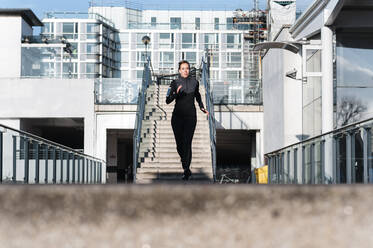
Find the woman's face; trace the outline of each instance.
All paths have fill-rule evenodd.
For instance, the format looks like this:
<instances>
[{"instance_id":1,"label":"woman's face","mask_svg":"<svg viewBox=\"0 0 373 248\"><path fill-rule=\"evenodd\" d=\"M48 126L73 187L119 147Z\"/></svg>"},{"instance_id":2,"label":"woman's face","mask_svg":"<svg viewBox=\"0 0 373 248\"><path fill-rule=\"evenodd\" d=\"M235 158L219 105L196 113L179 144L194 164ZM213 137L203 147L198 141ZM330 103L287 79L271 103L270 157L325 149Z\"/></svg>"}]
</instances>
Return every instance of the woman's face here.
<instances>
[{"instance_id":1,"label":"woman's face","mask_svg":"<svg viewBox=\"0 0 373 248\"><path fill-rule=\"evenodd\" d=\"M189 67L187 63L184 63L180 65L179 74L180 72L181 77L186 78L189 76Z\"/></svg>"}]
</instances>

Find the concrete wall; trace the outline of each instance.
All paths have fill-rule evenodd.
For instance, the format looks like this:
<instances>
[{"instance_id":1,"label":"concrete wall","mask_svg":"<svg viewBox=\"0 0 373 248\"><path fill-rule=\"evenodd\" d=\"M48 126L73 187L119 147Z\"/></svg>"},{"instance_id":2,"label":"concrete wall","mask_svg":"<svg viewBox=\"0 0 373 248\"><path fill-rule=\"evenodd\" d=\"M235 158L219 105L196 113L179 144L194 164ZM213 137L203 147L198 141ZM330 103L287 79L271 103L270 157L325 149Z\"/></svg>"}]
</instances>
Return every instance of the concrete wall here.
<instances>
[{"instance_id":1,"label":"concrete wall","mask_svg":"<svg viewBox=\"0 0 373 248\"><path fill-rule=\"evenodd\" d=\"M1 35L0 42L0 78L9 77L20 77L21 71L21 47L22 25L22 18L19 16L0 16L0 31Z\"/></svg>"},{"instance_id":2,"label":"concrete wall","mask_svg":"<svg viewBox=\"0 0 373 248\"><path fill-rule=\"evenodd\" d=\"M84 118L84 153L95 156L94 151L94 103L94 85L93 80L49 79L16 79L0 79L0 86L1 90L0 97L0 123L11 123L15 128L19 128L19 118Z\"/></svg>"}]
</instances>

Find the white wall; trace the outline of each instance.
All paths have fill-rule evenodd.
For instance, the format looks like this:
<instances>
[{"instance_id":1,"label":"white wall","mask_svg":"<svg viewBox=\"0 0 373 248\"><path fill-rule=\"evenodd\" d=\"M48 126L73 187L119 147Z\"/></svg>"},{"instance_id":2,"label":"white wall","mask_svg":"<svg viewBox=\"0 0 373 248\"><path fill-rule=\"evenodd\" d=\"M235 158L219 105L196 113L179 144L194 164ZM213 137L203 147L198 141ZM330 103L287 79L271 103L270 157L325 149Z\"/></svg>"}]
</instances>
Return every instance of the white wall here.
<instances>
[{"instance_id":1,"label":"white wall","mask_svg":"<svg viewBox=\"0 0 373 248\"><path fill-rule=\"evenodd\" d=\"M0 78L7 77L20 77L21 71L21 47L22 25L22 18L19 16L0 16L0 31L1 35L0 42Z\"/></svg>"},{"instance_id":2,"label":"white wall","mask_svg":"<svg viewBox=\"0 0 373 248\"><path fill-rule=\"evenodd\" d=\"M94 104L94 84L93 80L49 79L0 79L0 119L38 118L84 118L84 153L95 156L94 151ZM0 120L0 123L7 123Z\"/></svg>"},{"instance_id":3,"label":"white wall","mask_svg":"<svg viewBox=\"0 0 373 248\"><path fill-rule=\"evenodd\" d=\"M96 129L97 131L95 136L96 144L95 150L96 150L97 157L101 159L106 161L107 153L107 129L134 129L136 116L136 112L109 113L96 113L95 117L96 119L95 124L96 122Z\"/></svg>"},{"instance_id":4,"label":"white wall","mask_svg":"<svg viewBox=\"0 0 373 248\"><path fill-rule=\"evenodd\" d=\"M265 131L264 134L264 154L280 148L283 147L284 141L284 93L284 87L283 50L277 49L270 49L263 59L262 67L263 69L263 105L264 109L263 126Z\"/></svg>"}]
</instances>

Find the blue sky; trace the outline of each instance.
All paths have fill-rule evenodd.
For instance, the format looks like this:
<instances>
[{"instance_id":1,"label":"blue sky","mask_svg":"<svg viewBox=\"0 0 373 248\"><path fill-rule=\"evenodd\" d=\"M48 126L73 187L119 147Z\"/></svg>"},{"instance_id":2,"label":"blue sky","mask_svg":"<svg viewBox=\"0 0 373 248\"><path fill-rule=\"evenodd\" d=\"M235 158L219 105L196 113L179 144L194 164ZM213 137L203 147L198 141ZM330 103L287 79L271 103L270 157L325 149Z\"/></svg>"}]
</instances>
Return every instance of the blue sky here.
<instances>
[{"instance_id":1,"label":"blue sky","mask_svg":"<svg viewBox=\"0 0 373 248\"><path fill-rule=\"evenodd\" d=\"M181 1L161 0L132 0L132 2L137 2L142 4L144 8L169 9L179 9L183 8L188 9L215 9L222 10L226 9L229 10L239 8L246 10L252 9L253 4L253 0L228 0L185 0ZM38 17L42 19L44 15L44 12L53 11L77 11L86 12L88 8L88 0L16 0L0 0L0 8L31 8ZM297 8L303 10L307 8L314 0L297 0ZM259 0L259 7L264 10L266 7L267 0ZM123 0L120 1L116 0L111 0L107 2L126 2ZM104 0L94 0L98 3L105 2Z\"/></svg>"}]
</instances>

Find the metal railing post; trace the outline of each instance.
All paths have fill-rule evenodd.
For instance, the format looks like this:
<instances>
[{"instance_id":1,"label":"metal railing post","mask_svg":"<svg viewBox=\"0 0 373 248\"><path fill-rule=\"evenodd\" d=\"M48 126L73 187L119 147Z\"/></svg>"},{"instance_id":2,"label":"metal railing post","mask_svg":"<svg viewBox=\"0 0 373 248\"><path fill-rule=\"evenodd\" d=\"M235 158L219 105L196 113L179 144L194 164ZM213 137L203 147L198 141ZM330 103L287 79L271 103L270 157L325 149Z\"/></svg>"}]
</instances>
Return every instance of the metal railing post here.
<instances>
[{"instance_id":1,"label":"metal railing post","mask_svg":"<svg viewBox=\"0 0 373 248\"><path fill-rule=\"evenodd\" d=\"M78 156L78 166L77 167L78 171L77 175L78 173L77 177L78 176L77 182L80 183L80 166L81 162L80 164L81 160L81 158L82 157Z\"/></svg>"},{"instance_id":2,"label":"metal railing post","mask_svg":"<svg viewBox=\"0 0 373 248\"><path fill-rule=\"evenodd\" d=\"M322 140L320 143L320 170L321 170L320 172L321 182L319 183L324 184L326 183L325 176L325 140Z\"/></svg>"},{"instance_id":3,"label":"metal railing post","mask_svg":"<svg viewBox=\"0 0 373 248\"><path fill-rule=\"evenodd\" d=\"M82 163L82 182L84 185L85 181L84 179L86 178L84 178L85 174L84 175L85 171L85 162L86 158L84 157L83 156Z\"/></svg>"},{"instance_id":4,"label":"metal railing post","mask_svg":"<svg viewBox=\"0 0 373 248\"><path fill-rule=\"evenodd\" d=\"M71 153L69 152L67 152L67 163L66 167L67 165L66 170L66 183L70 183L70 157Z\"/></svg>"},{"instance_id":5,"label":"metal railing post","mask_svg":"<svg viewBox=\"0 0 373 248\"><path fill-rule=\"evenodd\" d=\"M29 141L26 137L24 140L24 183L27 184L29 183L29 145Z\"/></svg>"},{"instance_id":6,"label":"metal railing post","mask_svg":"<svg viewBox=\"0 0 373 248\"><path fill-rule=\"evenodd\" d=\"M366 183L364 184L369 183L369 168L368 163L369 159L368 155L370 152L368 143L369 141L369 129L365 128L362 129L363 143L363 182Z\"/></svg>"},{"instance_id":7,"label":"metal railing post","mask_svg":"<svg viewBox=\"0 0 373 248\"><path fill-rule=\"evenodd\" d=\"M60 183L63 184L63 167L64 153L62 149L58 150L60 151Z\"/></svg>"},{"instance_id":8,"label":"metal railing post","mask_svg":"<svg viewBox=\"0 0 373 248\"><path fill-rule=\"evenodd\" d=\"M17 140L16 141L17 137L16 136L12 136L13 140L13 174L12 179L13 183L16 183L16 175L17 169L16 162L17 164L16 158L17 160L16 156L17 148L16 144Z\"/></svg>"},{"instance_id":9,"label":"metal railing post","mask_svg":"<svg viewBox=\"0 0 373 248\"><path fill-rule=\"evenodd\" d=\"M38 184L40 179L40 168L39 151L39 142L35 141L34 142L35 159L35 178L34 180L36 184Z\"/></svg>"},{"instance_id":10,"label":"metal railing post","mask_svg":"<svg viewBox=\"0 0 373 248\"><path fill-rule=\"evenodd\" d=\"M48 145L45 145L44 155L45 159L45 178L44 180L47 185L48 182L48 166L49 154L49 150L48 152L49 148Z\"/></svg>"},{"instance_id":11,"label":"metal railing post","mask_svg":"<svg viewBox=\"0 0 373 248\"><path fill-rule=\"evenodd\" d=\"M75 181L75 173L76 175L75 171L76 173L75 169L76 171L75 166L75 154L72 154L72 182L74 185Z\"/></svg>"},{"instance_id":12,"label":"metal railing post","mask_svg":"<svg viewBox=\"0 0 373 248\"><path fill-rule=\"evenodd\" d=\"M352 163L351 165L352 159L351 153L352 151L352 137L351 133L348 133L346 137L346 178L347 176L346 181L347 184L351 184L352 182L351 177L351 173Z\"/></svg>"},{"instance_id":13,"label":"metal railing post","mask_svg":"<svg viewBox=\"0 0 373 248\"><path fill-rule=\"evenodd\" d=\"M54 147L52 147L52 151L53 167L53 176L52 180L53 184L56 184L57 180L57 171L56 156L56 148Z\"/></svg>"},{"instance_id":14,"label":"metal railing post","mask_svg":"<svg viewBox=\"0 0 373 248\"><path fill-rule=\"evenodd\" d=\"M298 149L296 148L295 147L293 151L294 155L293 153L294 165L294 184L297 184L298 182L298 167L297 169L298 163L298 155L297 157Z\"/></svg>"}]
</instances>

